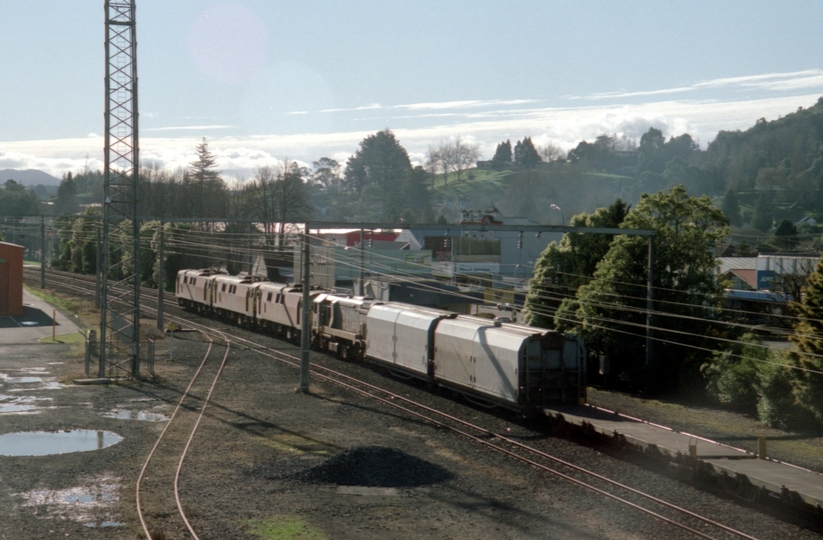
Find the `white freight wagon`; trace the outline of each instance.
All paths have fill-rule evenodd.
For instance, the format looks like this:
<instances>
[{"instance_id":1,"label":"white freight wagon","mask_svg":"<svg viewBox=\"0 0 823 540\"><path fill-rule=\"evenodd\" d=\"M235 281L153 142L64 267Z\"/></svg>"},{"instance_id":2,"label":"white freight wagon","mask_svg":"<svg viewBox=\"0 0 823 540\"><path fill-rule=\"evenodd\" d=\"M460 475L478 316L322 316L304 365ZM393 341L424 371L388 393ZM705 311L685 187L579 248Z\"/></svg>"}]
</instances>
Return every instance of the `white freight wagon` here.
<instances>
[{"instance_id":1,"label":"white freight wagon","mask_svg":"<svg viewBox=\"0 0 823 540\"><path fill-rule=\"evenodd\" d=\"M427 379L433 377L433 354L434 334L437 323L443 319L457 317L455 313L431 308L399 303L374 304L369 311L367 320L368 336L366 347L366 357L386 364L419 377Z\"/></svg>"}]
</instances>

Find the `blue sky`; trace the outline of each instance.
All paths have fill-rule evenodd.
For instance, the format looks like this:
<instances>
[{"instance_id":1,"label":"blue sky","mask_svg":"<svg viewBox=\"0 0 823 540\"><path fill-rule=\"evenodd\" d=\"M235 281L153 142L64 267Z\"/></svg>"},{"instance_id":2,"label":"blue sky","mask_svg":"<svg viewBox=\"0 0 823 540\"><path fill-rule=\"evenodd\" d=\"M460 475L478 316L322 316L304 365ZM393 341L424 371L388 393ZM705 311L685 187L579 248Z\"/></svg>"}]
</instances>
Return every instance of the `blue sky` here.
<instances>
[{"instance_id":1,"label":"blue sky","mask_svg":"<svg viewBox=\"0 0 823 540\"><path fill-rule=\"evenodd\" d=\"M770 119L813 104L823 93L823 2L713 1L558 2L546 1L418 1L279 2L268 0L136 0L142 157L172 168L187 164L199 139L206 136L223 169L248 178L254 168L289 158L309 163L325 155L344 161L365 135L390 127L417 161L429 145L457 136L478 142L487 158L498 141L531 136L537 144L551 143L567 148L606 132L637 138L652 125L673 136L688 131L705 146L720 129L745 129L760 117ZM104 42L103 0L0 0L0 29L4 50L0 57L0 168L38 168L57 175L66 171L99 166L102 158Z\"/></svg>"}]
</instances>

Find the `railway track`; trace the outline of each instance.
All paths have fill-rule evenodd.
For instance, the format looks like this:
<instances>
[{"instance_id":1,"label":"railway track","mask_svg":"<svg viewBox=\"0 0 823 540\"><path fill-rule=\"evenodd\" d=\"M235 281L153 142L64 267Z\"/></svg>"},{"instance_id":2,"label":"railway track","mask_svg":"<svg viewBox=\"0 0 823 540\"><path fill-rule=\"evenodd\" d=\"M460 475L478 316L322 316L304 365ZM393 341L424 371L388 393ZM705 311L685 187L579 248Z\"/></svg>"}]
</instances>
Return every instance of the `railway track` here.
<instances>
[{"instance_id":1,"label":"railway track","mask_svg":"<svg viewBox=\"0 0 823 540\"><path fill-rule=\"evenodd\" d=\"M180 494L180 480L185 460L191 447L196 433L230 353L232 341L216 332L217 336L225 342L223 357L213 361L216 346L214 338L205 332L199 333L210 343L203 359L182 395L173 412L142 466L136 482L136 510L143 530L149 540L167 537L165 531L172 529L179 533L185 529L196 540L200 538L186 512Z\"/></svg>"},{"instance_id":2,"label":"railway track","mask_svg":"<svg viewBox=\"0 0 823 540\"><path fill-rule=\"evenodd\" d=\"M564 460L534 446L528 445L493 430L457 417L339 371L312 362L312 376L401 411L405 414L453 433L485 448L500 453L529 467L551 474L698 538L737 538L752 539L756 537L725 525L696 511L666 501L635 488ZM210 347L166 427L146 461L137 484L137 504L145 534L152 538L151 519L142 518L141 500L145 500L145 494L141 494L146 470L156 467L159 472L152 472L149 476L156 483L168 486L173 476L176 512L175 521L183 524L193 538L199 538L188 520L177 487L186 453L190 447L198 424L212 391L217 384L232 341L261 355L299 369L300 358L261 343L264 339L251 339L238 334L219 331L214 328L214 321L206 319L207 324L186 318L186 325L212 340L216 339L226 344L222 362L207 362L214 346ZM50 273L46 282L74 292L88 295L93 279L66 273ZM146 311L156 312L156 295L146 294ZM154 455L165 438L168 449L163 456ZM157 513L169 521L169 502L166 496L165 510ZM176 302L165 300L171 308L176 309ZM181 530L183 525L164 524ZM209 391L205 390L206 380L210 381ZM171 319L184 320L174 315L168 315ZM172 475L171 467L176 461L177 465ZM198 410L194 403L203 405Z\"/></svg>"}]
</instances>

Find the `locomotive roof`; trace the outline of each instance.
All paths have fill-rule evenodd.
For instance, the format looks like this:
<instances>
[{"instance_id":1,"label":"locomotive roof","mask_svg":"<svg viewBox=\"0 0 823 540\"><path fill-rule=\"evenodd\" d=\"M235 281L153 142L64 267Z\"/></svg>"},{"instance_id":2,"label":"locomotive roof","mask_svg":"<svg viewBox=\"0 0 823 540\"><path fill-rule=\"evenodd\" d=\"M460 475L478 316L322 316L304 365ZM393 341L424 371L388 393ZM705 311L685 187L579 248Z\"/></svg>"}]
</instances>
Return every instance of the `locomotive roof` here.
<instances>
[{"instance_id":1,"label":"locomotive roof","mask_svg":"<svg viewBox=\"0 0 823 540\"><path fill-rule=\"evenodd\" d=\"M177 272L180 273L189 275L192 274L198 276L225 275L227 275L227 273L221 270L203 269L184 269Z\"/></svg>"},{"instance_id":2,"label":"locomotive roof","mask_svg":"<svg viewBox=\"0 0 823 540\"><path fill-rule=\"evenodd\" d=\"M258 284L261 289L273 289L280 290L290 287L288 284L274 282L268 281L263 281Z\"/></svg>"},{"instance_id":3,"label":"locomotive roof","mask_svg":"<svg viewBox=\"0 0 823 540\"><path fill-rule=\"evenodd\" d=\"M458 315L457 319L478 324L479 326L503 328L509 331L518 333L525 336L541 336L554 331L525 325L516 323L504 322L496 321L486 318L468 315Z\"/></svg>"},{"instance_id":4,"label":"locomotive roof","mask_svg":"<svg viewBox=\"0 0 823 540\"><path fill-rule=\"evenodd\" d=\"M341 296L324 293L315 297L314 301L317 302L328 301L332 303L339 303L344 305L361 307L364 306L368 307L377 303L384 303L369 297L357 296Z\"/></svg>"},{"instance_id":5,"label":"locomotive roof","mask_svg":"<svg viewBox=\"0 0 823 540\"><path fill-rule=\"evenodd\" d=\"M399 302L386 302L386 303L377 304L383 308L391 309L391 308L409 311L431 315L449 317L453 317L458 315L457 313L446 310L442 310L440 309Z\"/></svg>"},{"instance_id":6,"label":"locomotive roof","mask_svg":"<svg viewBox=\"0 0 823 540\"><path fill-rule=\"evenodd\" d=\"M232 276L228 275L219 275L215 277L216 281L232 283L237 284L251 284L255 282L255 276L245 275Z\"/></svg>"}]
</instances>

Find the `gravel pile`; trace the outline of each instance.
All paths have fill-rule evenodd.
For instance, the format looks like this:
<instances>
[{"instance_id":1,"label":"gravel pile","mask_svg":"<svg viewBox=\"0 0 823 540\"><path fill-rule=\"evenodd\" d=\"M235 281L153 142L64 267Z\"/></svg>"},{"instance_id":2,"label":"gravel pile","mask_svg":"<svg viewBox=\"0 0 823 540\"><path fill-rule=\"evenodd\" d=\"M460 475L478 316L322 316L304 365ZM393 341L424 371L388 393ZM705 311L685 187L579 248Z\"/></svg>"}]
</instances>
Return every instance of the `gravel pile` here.
<instances>
[{"instance_id":1,"label":"gravel pile","mask_svg":"<svg viewBox=\"0 0 823 540\"><path fill-rule=\"evenodd\" d=\"M299 474L299 478L309 483L324 483L351 486L411 488L444 482L453 478L453 474L441 466L428 462L395 449L377 446L367 446L348 449L334 456L323 463Z\"/></svg>"}]
</instances>

